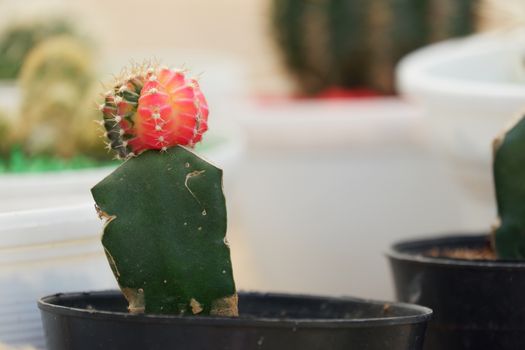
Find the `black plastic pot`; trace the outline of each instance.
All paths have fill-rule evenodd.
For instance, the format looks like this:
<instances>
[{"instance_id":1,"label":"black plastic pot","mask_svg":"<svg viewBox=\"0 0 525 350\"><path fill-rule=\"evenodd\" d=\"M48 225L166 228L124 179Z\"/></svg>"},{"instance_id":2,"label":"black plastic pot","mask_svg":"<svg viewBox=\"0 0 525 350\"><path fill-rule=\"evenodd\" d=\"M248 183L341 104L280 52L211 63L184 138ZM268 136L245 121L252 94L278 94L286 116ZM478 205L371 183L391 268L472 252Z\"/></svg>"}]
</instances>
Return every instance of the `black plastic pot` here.
<instances>
[{"instance_id":1,"label":"black plastic pot","mask_svg":"<svg viewBox=\"0 0 525 350\"><path fill-rule=\"evenodd\" d=\"M153 315L134 315L127 313L125 300L118 291L104 292L59 294L42 298L38 303L41 313L49 350L93 350L97 349L184 350L243 350L260 349L283 350L340 350L344 349L375 350L412 350L421 349L426 325L432 313L430 309L418 306L394 303L388 304L345 298L330 298L275 294L239 293L240 318L225 318Z\"/></svg>"},{"instance_id":2,"label":"black plastic pot","mask_svg":"<svg viewBox=\"0 0 525 350\"><path fill-rule=\"evenodd\" d=\"M398 300L420 304L432 308L435 314L429 326L425 343L425 350L486 349L525 349L525 262L507 261L467 260L428 257L421 254L435 248L462 248L487 246L488 242L488 235L470 236L453 236L401 242L394 245L388 255L393 273Z\"/></svg>"}]
</instances>

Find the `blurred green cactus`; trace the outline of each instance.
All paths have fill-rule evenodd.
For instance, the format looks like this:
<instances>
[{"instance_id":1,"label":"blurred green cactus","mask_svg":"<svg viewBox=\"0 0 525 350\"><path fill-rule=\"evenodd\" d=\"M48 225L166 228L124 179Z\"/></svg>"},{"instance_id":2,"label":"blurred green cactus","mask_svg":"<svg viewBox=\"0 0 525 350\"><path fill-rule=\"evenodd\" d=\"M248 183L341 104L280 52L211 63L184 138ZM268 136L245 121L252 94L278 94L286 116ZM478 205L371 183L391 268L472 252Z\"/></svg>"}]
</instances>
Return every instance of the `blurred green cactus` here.
<instances>
[{"instance_id":1,"label":"blurred green cactus","mask_svg":"<svg viewBox=\"0 0 525 350\"><path fill-rule=\"evenodd\" d=\"M11 143L11 134L12 130L11 124L7 116L4 111L0 110L0 158L5 158L9 151Z\"/></svg>"},{"instance_id":2,"label":"blurred green cactus","mask_svg":"<svg viewBox=\"0 0 525 350\"><path fill-rule=\"evenodd\" d=\"M70 158L79 154L103 159L108 154L99 142L100 128L95 122L98 112L94 103L97 97L95 87L97 83L93 64L92 49L86 43L71 36L64 35L51 38L42 42L33 49L27 57L20 73L20 83L23 95L17 129L17 139L26 153L32 156L43 154L56 155L63 158Z\"/></svg>"},{"instance_id":3,"label":"blurred green cactus","mask_svg":"<svg viewBox=\"0 0 525 350\"><path fill-rule=\"evenodd\" d=\"M21 22L15 22L6 27L0 37L0 79L15 79L18 75L22 65L26 57L29 53L37 44L50 37L58 35L75 33L73 27L68 21L57 18L47 18Z\"/></svg>"},{"instance_id":4,"label":"blurred green cactus","mask_svg":"<svg viewBox=\"0 0 525 350\"><path fill-rule=\"evenodd\" d=\"M521 117L517 122L494 141L494 152L493 171L499 221L495 229L495 246L498 257L504 259L525 259L525 117Z\"/></svg>"},{"instance_id":5,"label":"blurred green cactus","mask_svg":"<svg viewBox=\"0 0 525 350\"><path fill-rule=\"evenodd\" d=\"M301 92L308 94L315 94L329 87L360 88L370 88L382 93L392 93L394 89L394 68L400 58L412 50L435 41L471 33L476 26L476 7L479 0L327 0L320 1L307 0L273 0L272 16L275 38L288 69L298 83Z\"/></svg>"}]
</instances>

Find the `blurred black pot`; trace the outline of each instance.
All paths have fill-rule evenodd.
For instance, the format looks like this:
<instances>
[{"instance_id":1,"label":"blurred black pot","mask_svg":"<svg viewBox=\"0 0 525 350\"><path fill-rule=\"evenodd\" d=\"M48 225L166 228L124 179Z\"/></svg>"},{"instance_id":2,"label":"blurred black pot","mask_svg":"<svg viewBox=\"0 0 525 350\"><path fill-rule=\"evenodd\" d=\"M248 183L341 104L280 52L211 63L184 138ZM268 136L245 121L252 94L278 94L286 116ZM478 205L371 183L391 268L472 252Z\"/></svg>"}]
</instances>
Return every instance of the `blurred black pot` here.
<instances>
[{"instance_id":1,"label":"blurred black pot","mask_svg":"<svg viewBox=\"0 0 525 350\"><path fill-rule=\"evenodd\" d=\"M427 306L433 309L435 315L429 325L425 345L425 350L486 349L525 349L525 262L511 261L465 260L424 256L423 254L433 249L476 248L486 247L489 243L489 236L485 235L451 236L419 240L404 241L393 245L388 255L393 273L398 300Z\"/></svg>"}]
</instances>

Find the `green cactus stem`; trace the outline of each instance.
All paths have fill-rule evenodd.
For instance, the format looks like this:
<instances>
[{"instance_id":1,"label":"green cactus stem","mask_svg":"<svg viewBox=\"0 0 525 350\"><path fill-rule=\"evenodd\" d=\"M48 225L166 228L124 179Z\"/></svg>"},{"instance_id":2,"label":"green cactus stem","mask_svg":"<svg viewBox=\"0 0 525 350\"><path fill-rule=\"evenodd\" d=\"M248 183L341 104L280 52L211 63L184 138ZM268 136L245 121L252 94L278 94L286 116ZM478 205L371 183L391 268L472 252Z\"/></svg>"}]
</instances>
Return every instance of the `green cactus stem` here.
<instances>
[{"instance_id":1,"label":"green cactus stem","mask_svg":"<svg viewBox=\"0 0 525 350\"><path fill-rule=\"evenodd\" d=\"M498 257L502 259L525 259L525 118L521 117L513 126L494 141L494 154L493 171L499 221L495 230L495 246Z\"/></svg>"},{"instance_id":2,"label":"green cactus stem","mask_svg":"<svg viewBox=\"0 0 525 350\"><path fill-rule=\"evenodd\" d=\"M237 299L228 244L225 239L226 229L226 213L225 200L222 190L222 170L207 162L185 147L175 146L163 152L148 150L127 160L116 170L91 190L97 205L99 214L107 220L102 239L108 260L132 312L161 313L167 314L237 316Z\"/></svg>"}]
</instances>

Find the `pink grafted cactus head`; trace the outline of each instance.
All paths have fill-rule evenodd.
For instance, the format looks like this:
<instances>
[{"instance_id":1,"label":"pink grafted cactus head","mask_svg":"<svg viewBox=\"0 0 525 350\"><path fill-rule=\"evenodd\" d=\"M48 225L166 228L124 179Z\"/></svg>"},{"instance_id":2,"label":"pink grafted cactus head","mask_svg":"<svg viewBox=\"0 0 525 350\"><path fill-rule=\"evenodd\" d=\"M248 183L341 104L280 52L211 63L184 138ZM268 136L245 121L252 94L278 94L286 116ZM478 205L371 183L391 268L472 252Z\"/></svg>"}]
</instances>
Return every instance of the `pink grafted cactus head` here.
<instances>
[{"instance_id":1,"label":"pink grafted cactus head","mask_svg":"<svg viewBox=\"0 0 525 350\"><path fill-rule=\"evenodd\" d=\"M187 79L183 72L166 69L160 69L158 75L148 74L147 81L142 89L138 102L138 115L134 127L128 126L129 133L133 133L137 136L129 142L135 153L145 149L164 149L176 145L187 145L192 146L202 138L202 134L207 130L208 107L196 81L192 79Z\"/></svg>"},{"instance_id":2,"label":"pink grafted cactus head","mask_svg":"<svg viewBox=\"0 0 525 350\"><path fill-rule=\"evenodd\" d=\"M151 67L136 69L134 73L117 83L114 88L106 94L104 104L100 107L104 117L104 124L109 142L108 147L117 151L119 157L124 158L138 154L147 149L154 149L164 151L173 146L180 145L192 147L202 139L202 135L207 129L208 107L205 99L196 80L187 77L184 71L166 68Z\"/></svg>"}]
</instances>

